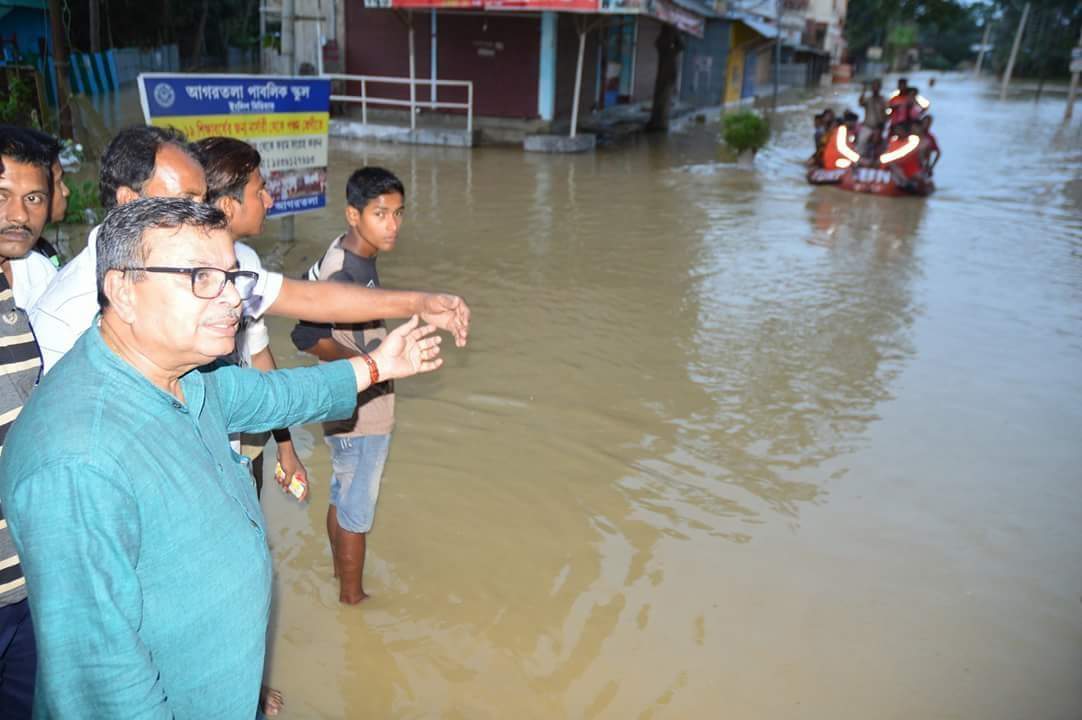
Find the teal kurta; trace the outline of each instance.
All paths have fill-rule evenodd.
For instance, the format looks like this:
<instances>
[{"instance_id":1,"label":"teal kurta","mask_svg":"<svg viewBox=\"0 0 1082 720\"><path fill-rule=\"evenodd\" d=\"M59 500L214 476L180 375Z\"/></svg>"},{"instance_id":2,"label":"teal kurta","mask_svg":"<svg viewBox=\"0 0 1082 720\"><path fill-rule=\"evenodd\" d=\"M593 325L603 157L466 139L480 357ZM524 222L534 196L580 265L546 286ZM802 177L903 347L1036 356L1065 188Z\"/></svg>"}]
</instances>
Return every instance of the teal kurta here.
<instances>
[{"instance_id":1,"label":"teal kurta","mask_svg":"<svg viewBox=\"0 0 1082 720\"><path fill-rule=\"evenodd\" d=\"M226 366L190 371L180 380L186 404L159 389L110 351L96 326L90 328L36 390L7 437L0 464L0 495L26 574L39 654L35 718L252 718L256 712L270 602L271 568L264 523L247 463L230 449L228 433L259 431L351 415L356 397L355 373L347 361L269 373Z\"/></svg>"}]
</instances>

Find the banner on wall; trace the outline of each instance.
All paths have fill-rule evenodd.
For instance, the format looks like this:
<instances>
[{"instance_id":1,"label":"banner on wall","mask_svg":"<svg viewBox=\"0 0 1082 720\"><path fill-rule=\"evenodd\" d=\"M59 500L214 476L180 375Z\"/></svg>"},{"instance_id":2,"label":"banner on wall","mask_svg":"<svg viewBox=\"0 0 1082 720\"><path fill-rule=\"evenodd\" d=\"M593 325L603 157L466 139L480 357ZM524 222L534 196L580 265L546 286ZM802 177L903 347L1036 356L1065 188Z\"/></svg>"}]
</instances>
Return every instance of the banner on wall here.
<instances>
[{"instance_id":1,"label":"banner on wall","mask_svg":"<svg viewBox=\"0 0 1082 720\"><path fill-rule=\"evenodd\" d=\"M491 10L554 11L585 12L590 13L598 11L598 0L364 0L364 7L369 8L394 8L398 9L419 8L450 9L467 8Z\"/></svg>"},{"instance_id":2,"label":"banner on wall","mask_svg":"<svg viewBox=\"0 0 1082 720\"><path fill-rule=\"evenodd\" d=\"M490 10L554 11L561 12L575 12L594 13L598 11L598 0L485 0L485 9Z\"/></svg>"},{"instance_id":3,"label":"banner on wall","mask_svg":"<svg viewBox=\"0 0 1082 720\"><path fill-rule=\"evenodd\" d=\"M481 9L493 11L520 11L533 12L544 11L623 14L640 14L650 16L699 38L703 38L705 22L703 16L684 9L669 0L364 0L364 7L369 8L419 9L424 8L445 9L464 8ZM807 0L786 0L790 2L807 2Z\"/></svg>"},{"instance_id":4,"label":"banner on wall","mask_svg":"<svg viewBox=\"0 0 1082 720\"><path fill-rule=\"evenodd\" d=\"M172 126L184 132L192 142L213 136L235 137L251 144L261 153L261 168L274 203L267 217L280 216L324 208L326 204L330 80L320 78L258 75L199 75L150 73L139 75L138 82L143 113L147 124L161 127Z\"/></svg>"}]
</instances>

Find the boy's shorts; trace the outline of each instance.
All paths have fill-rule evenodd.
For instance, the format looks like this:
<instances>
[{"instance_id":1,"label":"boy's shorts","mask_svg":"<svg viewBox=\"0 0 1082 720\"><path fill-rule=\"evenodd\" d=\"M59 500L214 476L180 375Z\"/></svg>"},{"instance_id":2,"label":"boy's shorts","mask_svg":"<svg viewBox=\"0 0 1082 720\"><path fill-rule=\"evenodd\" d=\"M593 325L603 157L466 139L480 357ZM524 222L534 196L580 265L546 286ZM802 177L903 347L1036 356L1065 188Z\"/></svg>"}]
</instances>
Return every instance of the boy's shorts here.
<instances>
[{"instance_id":1,"label":"boy's shorts","mask_svg":"<svg viewBox=\"0 0 1082 720\"><path fill-rule=\"evenodd\" d=\"M333 472L330 487L330 504L336 507L337 520L340 527L353 533L366 533L371 529L380 488L383 469L389 450L391 434L352 437L338 436L324 437L330 448Z\"/></svg>"}]
</instances>

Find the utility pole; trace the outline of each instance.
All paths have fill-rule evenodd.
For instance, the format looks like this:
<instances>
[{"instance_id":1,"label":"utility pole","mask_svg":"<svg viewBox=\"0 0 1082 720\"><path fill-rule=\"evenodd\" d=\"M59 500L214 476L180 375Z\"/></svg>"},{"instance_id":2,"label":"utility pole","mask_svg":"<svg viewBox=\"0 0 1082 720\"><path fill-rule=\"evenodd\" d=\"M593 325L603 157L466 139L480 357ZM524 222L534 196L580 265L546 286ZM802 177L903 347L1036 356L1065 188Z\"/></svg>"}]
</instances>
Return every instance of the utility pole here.
<instances>
[{"instance_id":1,"label":"utility pole","mask_svg":"<svg viewBox=\"0 0 1082 720\"><path fill-rule=\"evenodd\" d=\"M1017 55L1030 9L1031 5L1028 1L1024 7L1024 9L1017 30L1006 70L1003 77L1001 89L1000 100L1005 100Z\"/></svg>"},{"instance_id":2,"label":"utility pole","mask_svg":"<svg viewBox=\"0 0 1082 720\"><path fill-rule=\"evenodd\" d=\"M288 62L287 75L295 75L298 70L298 56L296 44L297 39L296 24L296 0L283 0L282 5L281 34L281 52L289 58ZM289 214L281 219L279 233L281 241L292 242L295 238L295 215Z\"/></svg>"},{"instance_id":3,"label":"utility pole","mask_svg":"<svg viewBox=\"0 0 1082 720\"><path fill-rule=\"evenodd\" d=\"M1082 69L1082 32L1081 30L1078 44L1072 53L1071 68L1072 72L1064 118L1065 121L1070 119L1073 114L1073 108L1079 84L1080 76Z\"/></svg>"},{"instance_id":4,"label":"utility pole","mask_svg":"<svg viewBox=\"0 0 1082 720\"><path fill-rule=\"evenodd\" d=\"M67 80L69 66L66 43L66 38L61 19L61 5L60 0L49 0L49 14L51 26L52 51L55 74L56 98L61 137L74 140L73 123L69 101L70 93Z\"/></svg>"},{"instance_id":5,"label":"utility pole","mask_svg":"<svg viewBox=\"0 0 1082 720\"><path fill-rule=\"evenodd\" d=\"M89 0L89 16L88 27L90 39L90 53L99 53L101 50L100 35L101 37L100 20L100 0Z\"/></svg>"},{"instance_id":6,"label":"utility pole","mask_svg":"<svg viewBox=\"0 0 1082 720\"><path fill-rule=\"evenodd\" d=\"M974 73L974 76L978 78L980 77L984 57L988 48L988 44L990 37L990 32L992 24L990 19L986 19L985 29L978 56Z\"/></svg>"}]
</instances>

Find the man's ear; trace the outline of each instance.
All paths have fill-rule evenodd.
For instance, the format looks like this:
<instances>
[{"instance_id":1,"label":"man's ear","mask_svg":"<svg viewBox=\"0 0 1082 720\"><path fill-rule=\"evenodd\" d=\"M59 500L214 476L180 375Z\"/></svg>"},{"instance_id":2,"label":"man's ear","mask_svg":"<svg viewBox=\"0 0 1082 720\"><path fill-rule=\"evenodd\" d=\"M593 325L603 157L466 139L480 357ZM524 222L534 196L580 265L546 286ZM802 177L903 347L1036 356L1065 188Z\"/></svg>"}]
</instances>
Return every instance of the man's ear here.
<instances>
[{"instance_id":1,"label":"man's ear","mask_svg":"<svg viewBox=\"0 0 1082 720\"><path fill-rule=\"evenodd\" d=\"M134 284L133 273L116 270L109 270L104 279L104 294L109 302L108 308L112 310L120 320L128 324L134 323L136 300L134 296Z\"/></svg>"},{"instance_id":2,"label":"man's ear","mask_svg":"<svg viewBox=\"0 0 1082 720\"><path fill-rule=\"evenodd\" d=\"M116 196L117 205L121 205L138 199L141 196L137 192L130 187L125 185L117 187Z\"/></svg>"},{"instance_id":3,"label":"man's ear","mask_svg":"<svg viewBox=\"0 0 1082 720\"><path fill-rule=\"evenodd\" d=\"M238 208L239 203L236 199L229 196L223 196L214 202L214 205L226 215L227 222L231 223Z\"/></svg>"},{"instance_id":4,"label":"man's ear","mask_svg":"<svg viewBox=\"0 0 1082 720\"><path fill-rule=\"evenodd\" d=\"M347 205L345 209L345 215L347 224L353 227L360 225L362 217L362 213L357 209L351 205Z\"/></svg>"}]
</instances>

